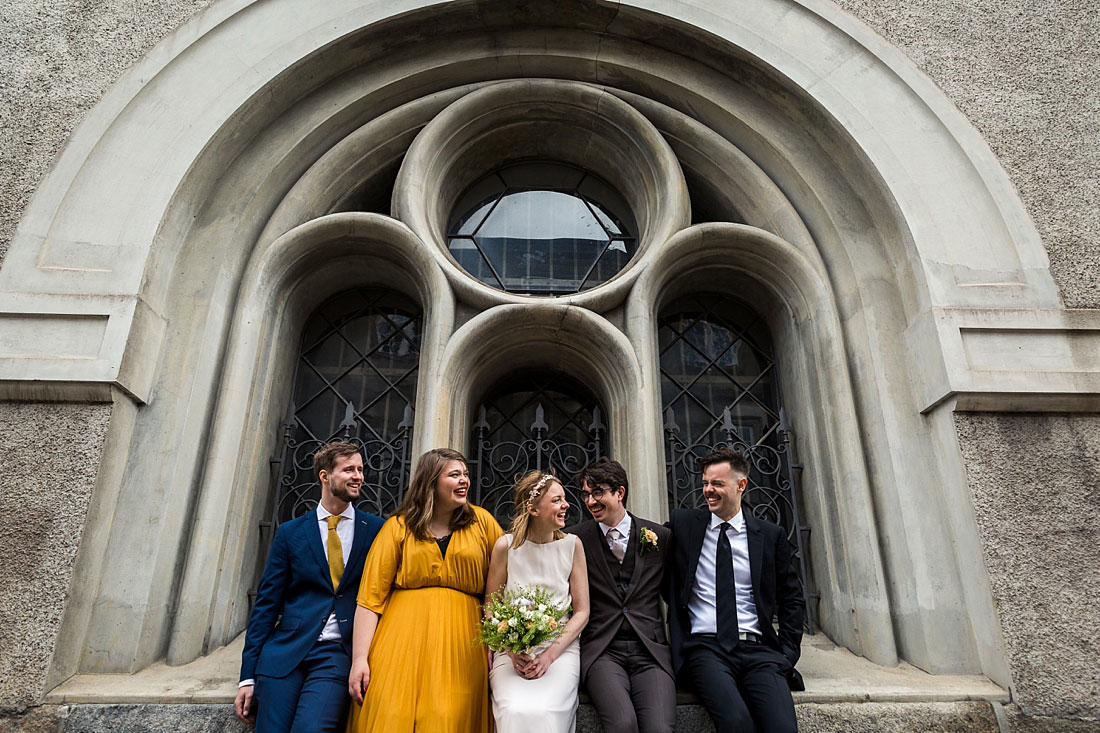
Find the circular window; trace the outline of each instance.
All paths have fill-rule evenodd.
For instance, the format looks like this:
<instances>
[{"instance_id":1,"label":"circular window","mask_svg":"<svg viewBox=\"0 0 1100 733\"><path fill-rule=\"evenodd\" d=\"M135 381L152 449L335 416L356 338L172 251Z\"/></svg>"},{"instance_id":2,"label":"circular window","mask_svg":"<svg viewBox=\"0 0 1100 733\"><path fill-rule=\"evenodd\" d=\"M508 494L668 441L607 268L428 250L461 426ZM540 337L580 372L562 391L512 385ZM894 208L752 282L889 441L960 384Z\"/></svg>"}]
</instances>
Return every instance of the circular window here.
<instances>
[{"instance_id":1,"label":"circular window","mask_svg":"<svg viewBox=\"0 0 1100 733\"><path fill-rule=\"evenodd\" d=\"M637 249L636 225L623 197L602 179L585 170L557 163L531 162L504 167L478 180L460 197L448 227L448 247L453 257L466 271L488 285L513 293L548 296L576 293L596 286L612 278L625 266Z\"/></svg>"}]
</instances>

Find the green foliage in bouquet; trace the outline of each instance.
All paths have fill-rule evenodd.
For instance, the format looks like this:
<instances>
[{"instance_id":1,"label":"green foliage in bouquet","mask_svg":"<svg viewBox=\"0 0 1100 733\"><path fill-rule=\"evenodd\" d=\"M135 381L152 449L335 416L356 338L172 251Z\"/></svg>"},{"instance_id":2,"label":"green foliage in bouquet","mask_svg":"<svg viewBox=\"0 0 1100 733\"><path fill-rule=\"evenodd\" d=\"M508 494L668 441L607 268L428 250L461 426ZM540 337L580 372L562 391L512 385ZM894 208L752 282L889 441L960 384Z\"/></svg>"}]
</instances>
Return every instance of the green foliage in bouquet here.
<instances>
[{"instance_id":1,"label":"green foliage in bouquet","mask_svg":"<svg viewBox=\"0 0 1100 733\"><path fill-rule=\"evenodd\" d=\"M558 605L546 589L538 586L519 586L507 591L495 593L487 597L484 608L486 613L482 621L479 641L495 652L525 653L560 636L571 611L571 607Z\"/></svg>"}]
</instances>

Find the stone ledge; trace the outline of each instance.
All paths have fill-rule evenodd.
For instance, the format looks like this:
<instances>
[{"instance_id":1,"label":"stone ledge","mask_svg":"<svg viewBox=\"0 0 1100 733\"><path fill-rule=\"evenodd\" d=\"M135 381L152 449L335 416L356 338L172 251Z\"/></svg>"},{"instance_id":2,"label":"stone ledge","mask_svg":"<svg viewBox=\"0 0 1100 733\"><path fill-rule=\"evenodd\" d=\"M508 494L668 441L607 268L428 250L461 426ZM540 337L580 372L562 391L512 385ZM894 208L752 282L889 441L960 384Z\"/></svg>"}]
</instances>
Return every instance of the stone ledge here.
<instances>
[{"instance_id":1,"label":"stone ledge","mask_svg":"<svg viewBox=\"0 0 1100 733\"><path fill-rule=\"evenodd\" d=\"M137 705L106 704L102 705L47 705L14 717L0 718L0 733L11 731L32 731L36 733L80 733L109 730L123 730L129 733L251 733L254 728L237 720L229 704L147 704ZM919 730L933 730L943 733L999 733L994 703L973 701L945 703L930 702L912 703L800 703L795 706L802 733L900 733ZM676 733L712 733L714 729L702 708L697 705L680 705L677 711ZM578 715L576 733L600 733L602 729L591 705L581 705Z\"/></svg>"},{"instance_id":2,"label":"stone ledge","mask_svg":"<svg viewBox=\"0 0 1100 733\"><path fill-rule=\"evenodd\" d=\"M794 694L797 704L878 703L946 703L976 701L991 702L1009 702L1008 692L981 675L931 675L905 663L890 667L880 666L835 645L823 634L804 637L799 669L805 678L807 691ZM44 702L59 705L89 705L224 704L232 702L236 692L243 634L232 642L189 664L171 667L161 661L133 675L89 674L74 676L49 693ZM679 702L689 706L695 702L694 697L681 695Z\"/></svg>"}]
</instances>

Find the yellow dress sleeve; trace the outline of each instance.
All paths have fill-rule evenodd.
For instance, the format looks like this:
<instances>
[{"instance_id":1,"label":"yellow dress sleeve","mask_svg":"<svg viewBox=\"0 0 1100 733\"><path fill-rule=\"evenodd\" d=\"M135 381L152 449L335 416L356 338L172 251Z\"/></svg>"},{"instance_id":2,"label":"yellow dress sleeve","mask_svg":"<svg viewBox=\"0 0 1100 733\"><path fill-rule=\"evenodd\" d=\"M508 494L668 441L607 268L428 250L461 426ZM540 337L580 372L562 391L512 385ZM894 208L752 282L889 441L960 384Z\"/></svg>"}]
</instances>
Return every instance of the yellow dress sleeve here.
<instances>
[{"instance_id":1,"label":"yellow dress sleeve","mask_svg":"<svg viewBox=\"0 0 1100 733\"><path fill-rule=\"evenodd\" d=\"M406 534L404 523L397 517L391 517L386 521L371 545L366 561L357 598L357 604L380 615L384 612L391 591L402 559L404 539Z\"/></svg>"},{"instance_id":2,"label":"yellow dress sleeve","mask_svg":"<svg viewBox=\"0 0 1100 733\"><path fill-rule=\"evenodd\" d=\"M504 533L496 519L488 511L482 510L479 514L482 519L486 541L486 546L485 567L487 568L491 556L492 550L497 541Z\"/></svg>"}]
</instances>

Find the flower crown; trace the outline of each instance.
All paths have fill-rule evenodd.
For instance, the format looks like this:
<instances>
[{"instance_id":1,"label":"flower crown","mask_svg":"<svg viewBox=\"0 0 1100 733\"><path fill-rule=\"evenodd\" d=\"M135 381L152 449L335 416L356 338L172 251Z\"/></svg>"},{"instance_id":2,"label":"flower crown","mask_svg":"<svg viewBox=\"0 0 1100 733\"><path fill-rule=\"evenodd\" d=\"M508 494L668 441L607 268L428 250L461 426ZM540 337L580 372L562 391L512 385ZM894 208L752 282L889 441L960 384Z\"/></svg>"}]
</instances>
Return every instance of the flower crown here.
<instances>
[{"instance_id":1,"label":"flower crown","mask_svg":"<svg viewBox=\"0 0 1100 733\"><path fill-rule=\"evenodd\" d=\"M526 503L530 506L537 498L542 488L546 483L555 478L550 474L542 474L541 478L529 492Z\"/></svg>"}]
</instances>

